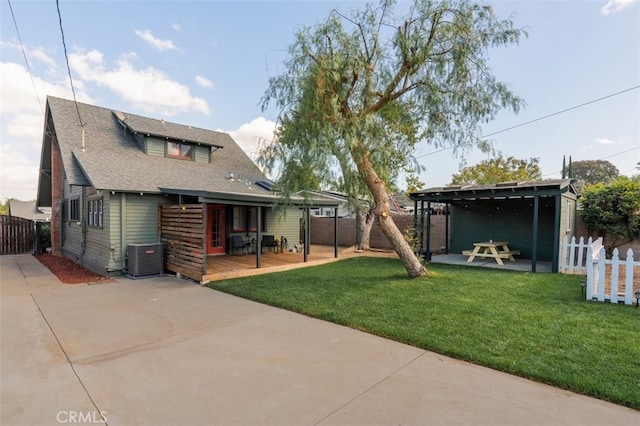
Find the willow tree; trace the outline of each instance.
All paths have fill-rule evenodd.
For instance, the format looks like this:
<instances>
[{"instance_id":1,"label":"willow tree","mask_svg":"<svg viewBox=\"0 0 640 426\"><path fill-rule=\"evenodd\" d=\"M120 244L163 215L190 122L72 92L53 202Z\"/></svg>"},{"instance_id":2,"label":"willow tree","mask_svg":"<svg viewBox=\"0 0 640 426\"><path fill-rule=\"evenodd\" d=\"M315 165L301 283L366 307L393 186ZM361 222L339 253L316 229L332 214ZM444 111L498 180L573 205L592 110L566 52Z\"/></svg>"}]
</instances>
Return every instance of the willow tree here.
<instances>
[{"instance_id":1,"label":"willow tree","mask_svg":"<svg viewBox=\"0 0 640 426\"><path fill-rule=\"evenodd\" d=\"M410 277L423 276L425 269L391 218L387 191L400 170L415 170L414 147L420 141L426 141L436 147L453 146L459 153L473 146L487 146L479 137L482 123L491 120L500 109L509 108L517 112L523 101L494 77L487 64L489 48L517 43L525 33L509 20L498 19L491 7L464 1L438 1L414 0L405 16L394 15L394 1L383 0L378 7L368 5L348 16L334 10L323 23L297 30L293 43L289 47L282 74L271 78L262 100L263 110L274 102L280 111L278 132L272 144L265 146L260 155L262 164L279 170L278 186L286 194L304 188L300 185L312 181L311 174L323 183L341 177L352 191L364 184L374 202L379 226L400 257Z\"/></svg>"}]
</instances>

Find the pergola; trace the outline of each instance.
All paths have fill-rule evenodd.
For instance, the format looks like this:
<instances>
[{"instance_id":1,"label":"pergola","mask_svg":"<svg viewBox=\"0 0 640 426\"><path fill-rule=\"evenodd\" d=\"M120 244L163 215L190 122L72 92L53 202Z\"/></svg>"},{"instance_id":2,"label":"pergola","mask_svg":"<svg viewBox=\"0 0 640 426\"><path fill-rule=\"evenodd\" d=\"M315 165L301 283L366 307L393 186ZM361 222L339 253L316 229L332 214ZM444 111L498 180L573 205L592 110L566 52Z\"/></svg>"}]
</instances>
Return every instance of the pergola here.
<instances>
[{"instance_id":1,"label":"pergola","mask_svg":"<svg viewBox=\"0 0 640 426\"><path fill-rule=\"evenodd\" d=\"M575 231L575 216L577 195L572 179L526 182L505 182L492 185L457 185L431 188L411 193L410 197L414 202L414 226L420 234L420 252L427 260L431 257L430 236L432 203L446 203L445 242L445 252L460 252L471 245L474 241L491 239L498 240L508 239L523 255L531 258L531 271L535 273L537 259L551 260L553 273L558 271L559 247L562 229L565 235L572 236Z\"/></svg>"}]
</instances>

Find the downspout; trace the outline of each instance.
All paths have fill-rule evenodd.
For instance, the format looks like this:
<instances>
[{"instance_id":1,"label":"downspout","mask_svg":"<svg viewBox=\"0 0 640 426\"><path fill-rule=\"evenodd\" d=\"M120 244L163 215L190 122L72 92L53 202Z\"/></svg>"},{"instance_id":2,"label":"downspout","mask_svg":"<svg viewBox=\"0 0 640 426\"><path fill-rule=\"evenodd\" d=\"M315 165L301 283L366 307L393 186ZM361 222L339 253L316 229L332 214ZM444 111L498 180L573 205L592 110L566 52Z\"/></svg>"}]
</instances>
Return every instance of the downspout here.
<instances>
[{"instance_id":1,"label":"downspout","mask_svg":"<svg viewBox=\"0 0 640 426\"><path fill-rule=\"evenodd\" d=\"M88 211L86 210L88 206L87 202L86 191L86 187L82 185L82 193L81 200L82 198L81 206L78 208L81 213L85 208L85 214L80 213L81 215L81 225L82 239L81 244L82 248L81 255L81 265L84 266L84 257L86 249L87 235L87 217Z\"/></svg>"}]
</instances>

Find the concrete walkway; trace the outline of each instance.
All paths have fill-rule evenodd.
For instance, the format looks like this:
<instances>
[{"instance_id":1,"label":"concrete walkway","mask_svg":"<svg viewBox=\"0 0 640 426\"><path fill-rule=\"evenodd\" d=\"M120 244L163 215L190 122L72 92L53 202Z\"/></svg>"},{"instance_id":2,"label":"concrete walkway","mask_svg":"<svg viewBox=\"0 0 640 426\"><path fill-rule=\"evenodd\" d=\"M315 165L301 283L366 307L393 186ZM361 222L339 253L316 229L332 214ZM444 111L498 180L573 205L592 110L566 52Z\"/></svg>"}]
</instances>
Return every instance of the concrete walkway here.
<instances>
[{"instance_id":1,"label":"concrete walkway","mask_svg":"<svg viewBox=\"0 0 640 426\"><path fill-rule=\"evenodd\" d=\"M408 424L541 425L639 425L640 412L445 357L337 325L234 297L185 281L168 277L138 280L118 279L114 282L95 285L63 285L32 257L27 256L0 257L1 307L1 425L101 423L103 414L109 425L336 425Z\"/></svg>"}]
</instances>

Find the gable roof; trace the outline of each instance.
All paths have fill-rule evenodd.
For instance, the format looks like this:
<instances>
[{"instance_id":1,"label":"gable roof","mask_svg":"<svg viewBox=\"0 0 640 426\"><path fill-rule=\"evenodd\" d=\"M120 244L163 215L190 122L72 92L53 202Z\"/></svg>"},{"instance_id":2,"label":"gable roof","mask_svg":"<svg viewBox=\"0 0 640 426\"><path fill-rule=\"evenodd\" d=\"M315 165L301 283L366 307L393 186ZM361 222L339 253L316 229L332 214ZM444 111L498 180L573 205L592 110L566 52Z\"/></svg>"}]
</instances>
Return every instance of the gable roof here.
<instances>
[{"instance_id":1,"label":"gable roof","mask_svg":"<svg viewBox=\"0 0 640 426\"><path fill-rule=\"evenodd\" d=\"M434 187L412 193L410 195L411 200L438 202L446 202L458 200L488 199L497 198L516 198L542 196L553 196L563 194L567 194L576 199L576 190L571 179L561 179L559 180L552 180L521 182L504 182L491 185L452 185L444 187Z\"/></svg>"},{"instance_id":2,"label":"gable roof","mask_svg":"<svg viewBox=\"0 0 640 426\"><path fill-rule=\"evenodd\" d=\"M9 215L15 217L19 217L31 220L37 222L49 222L51 215L51 207L46 207L36 208L36 201L22 201L13 199L9 199Z\"/></svg>"},{"instance_id":3,"label":"gable roof","mask_svg":"<svg viewBox=\"0 0 640 426\"><path fill-rule=\"evenodd\" d=\"M49 96L47 100L47 108L40 174L45 174L50 167L45 156L50 150L50 138L54 136L59 144L65 175L70 185L91 186L96 189L125 192L160 193L170 190L175 193L193 191L208 193L276 197L273 193L254 182L267 179L253 162L228 134L144 117L132 114L116 112L106 108L80 103L67 100ZM136 141L136 134L151 135L177 141L184 141L216 148L209 163L205 163L146 155ZM46 191L46 179L43 186L42 175L38 198L38 205L46 205L47 195L40 192ZM84 135L78 119L78 113L84 122ZM232 172L234 179L228 178Z\"/></svg>"}]
</instances>

